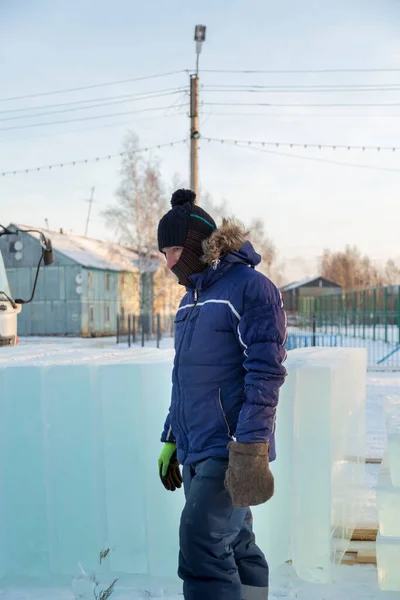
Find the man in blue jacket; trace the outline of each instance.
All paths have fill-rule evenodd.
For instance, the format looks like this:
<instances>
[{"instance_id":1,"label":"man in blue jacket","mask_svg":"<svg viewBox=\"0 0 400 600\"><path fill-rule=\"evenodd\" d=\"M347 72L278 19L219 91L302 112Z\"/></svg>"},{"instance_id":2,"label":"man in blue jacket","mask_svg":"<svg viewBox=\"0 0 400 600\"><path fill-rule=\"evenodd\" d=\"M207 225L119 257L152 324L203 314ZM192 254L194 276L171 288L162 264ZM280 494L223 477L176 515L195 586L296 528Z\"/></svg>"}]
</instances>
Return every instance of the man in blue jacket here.
<instances>
[{"instance_id":1,"label":"man in blue jacket","mask_svg":"<svg viewBox=\"0 0 400 600\"><path fill-rule=\"evenodd\" d=\"M195 204L195 194L189 190L176 190L171 199L172 209L160 220L158 231L159 250L165 254L168 266L187 291L177 311L172 399L161 441L165 443L159 459L160 477L165 487L173 492L182 482L179 464L183 464L183 479L186 501L181 520L180 537L179 575L183 581L185 600L266 600L268 596L269 572L264 555L255 543L250 506L264 503L273 496L274 480L268 464L275 458L274 428L279 391L287 373L283 365L285 358L286 319L280 292L269 279L254 269L261 259L248 240L242 225L226 219L218 230L211 216Z\"/></svg>"}]
</instances>

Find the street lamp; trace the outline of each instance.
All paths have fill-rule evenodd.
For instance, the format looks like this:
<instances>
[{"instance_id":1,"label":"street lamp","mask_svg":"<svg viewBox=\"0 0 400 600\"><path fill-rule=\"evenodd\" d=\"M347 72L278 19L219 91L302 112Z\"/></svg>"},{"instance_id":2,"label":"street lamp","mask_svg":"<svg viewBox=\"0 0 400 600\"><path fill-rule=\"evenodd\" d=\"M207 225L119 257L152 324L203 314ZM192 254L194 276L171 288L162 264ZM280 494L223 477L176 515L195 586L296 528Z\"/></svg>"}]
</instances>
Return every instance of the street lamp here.
<instances>
[{"instance_id":1,"label":"street lamp","mask_svg":"<svg viewBox=\"0 0 400 600\"><path fill-rule=\"evenodd\" d=\"M197 57L196 64L196 72L198 75L199 67L199 57L202 49L202 45L206 38L206 26L204 25L196 25L194 39L196 43L196 53Z\"/></svg>"}]
</instances>

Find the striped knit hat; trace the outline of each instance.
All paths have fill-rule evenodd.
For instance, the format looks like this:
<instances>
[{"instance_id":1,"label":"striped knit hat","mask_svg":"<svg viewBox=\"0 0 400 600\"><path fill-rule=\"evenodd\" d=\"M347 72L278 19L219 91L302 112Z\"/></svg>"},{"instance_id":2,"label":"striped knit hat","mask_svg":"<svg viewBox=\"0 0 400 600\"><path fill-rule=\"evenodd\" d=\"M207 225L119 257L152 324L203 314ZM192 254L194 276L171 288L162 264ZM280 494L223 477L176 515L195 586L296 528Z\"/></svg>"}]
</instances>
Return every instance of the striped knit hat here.
<instances>
[{"instance_id":1,"label":"striped knit hat","mask_svg":"<svg viewBox=\"0 0 400 600\"><path fill-rule=\"evenodd\" d=\"M196 195L192 190L179 189L173 193L171 200L172 209L161 218L158 229L158 242L160 253L165 248L177 246L184 248L179 260L172 270L182 285L191 286L190 275L203 271L206 266L201 260L203 253L202 242L210 236L217 227L211 216L201 208L195 204Z\"/></svg>"}]
</instances>

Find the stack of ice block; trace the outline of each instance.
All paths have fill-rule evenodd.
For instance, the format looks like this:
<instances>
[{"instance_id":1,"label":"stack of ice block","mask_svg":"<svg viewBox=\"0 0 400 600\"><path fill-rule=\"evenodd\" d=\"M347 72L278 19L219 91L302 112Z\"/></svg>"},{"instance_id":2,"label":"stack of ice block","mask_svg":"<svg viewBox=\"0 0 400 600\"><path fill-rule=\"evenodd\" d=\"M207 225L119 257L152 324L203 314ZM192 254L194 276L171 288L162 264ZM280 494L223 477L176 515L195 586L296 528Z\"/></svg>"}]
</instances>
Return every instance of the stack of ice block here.
<instances>
[{"instance_id":1,"label":"stack of ice block","mask_svg":"<svg viewBox=\"0 0 400 600\"><path fill-rule=\"evenodd\" d=\"M291 559L298 576L309 581L329 582L332 576L332 564L340 559L346 550L358 520L360 491L364 484L366 369L366 353L364 349L327 348L305 348L290 352L287 364L289 375L283 388L277 413L277 461L270 466L275 476L275 495L269 503L255 510L255 531L261 533L262 544L272 568Z\"/></svg>"},{"instance_id":2,"label":"stack of ice block","mask_svg":"<svg viewBox=\"0 0 400 600\"><path fill-rule=\"evenodd\" d=\"M2 350L0 357L0 576L37 577L75 574L79 563L89 572L98 570L100 550L110 549L104 566L113 573L146 574L157 576L176 576L179 519L184 500L182 491L167 494L158 478L157 460L160 449L160 434L170 401L172 352L143 349L114 351L55 348L44 344L35 351L28 347ZM329 581L335 532L339 526L347 540L356 521L357 505L353 495L364 475L355 457L364 457L364 412L366 359L364 350L314 348L291 351L286 364L290 376L282 389L277 418L277 460L272 466L276 483L276 494L271 501L255 510L255 532L272 568L291 558L299 576L309 580Z\"/></svg>"},{"instance_id":3,"label":"stack of ice block","mask_svg":"<svg viewBox=\"0 0 400 600\"><path fill-rule=\"evenodd\" d=\"M400 591L400 457L400 397L391 396L384 399L384 410L387 439L387 445L381 467L376 491L379 526L379 531L376 542L377 561L380 589L386 590Z\"/></svg>"},{"instance_id":4,"label":"stack of ice block","mask_svg":"<svg viewBox=\"0 0 400 600\"><path fill-rule=\"evenodd\" d=\"M6 357L3 351L0 356L0 577L7 575L31 576L68 575L75 573L79 561L87 571L98 569L100 551L110 548L106 563L112 572L165 575L175 574L179 515L183 504L183 494L167 494L159 483L157 461L160 448L160 434L170 399L172 352L164 351L156 355L154 350L136 350L121 352L52 350L45 347L44 351L22 355L16 351Z\"/></svg>"}]
</instances>

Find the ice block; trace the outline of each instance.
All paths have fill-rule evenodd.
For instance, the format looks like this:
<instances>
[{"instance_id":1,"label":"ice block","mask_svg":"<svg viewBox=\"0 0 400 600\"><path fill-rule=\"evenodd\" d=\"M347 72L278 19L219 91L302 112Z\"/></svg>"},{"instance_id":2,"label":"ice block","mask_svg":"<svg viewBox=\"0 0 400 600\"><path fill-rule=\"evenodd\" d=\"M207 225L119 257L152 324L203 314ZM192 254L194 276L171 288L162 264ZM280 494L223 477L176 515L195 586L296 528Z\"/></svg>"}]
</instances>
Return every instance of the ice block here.
<instances>
[{"instance_id":1,"label":"ice block","mask_svg":"<svg viewBox=\"0 0 400 600\"><path fill-rule=\"evenodd\" d=\"M391 457L389 448L387 448L384 455L379 474L376 490L377 507L379 523L379 529L382 536L396 537L400 537L400 487L393 486L390 469L390 461Z\"/></svg>"},{"instance_id":2,"label":"ice block","mask_svg":"<svg viewBox=\"0 0 400 600\"><path fill-rule=\"evenodd\" d=\"M400 487L400 396L389 396L384 398L384 414L387 437L388 457L388 465L393 486Z\"/></svg>"},{"instance_id":3,"label":"ice block","mask_svg":"<svg viewBox=\"0 0 400 600\"><path fill-rule=\"evenodd\" d=\"M399 567L400 563L400 537L384 536L378 533L376 541L376 551L378 572L379 586L381 590L392 591L400 591L400 571Z\"/></svg>"},{"instance_id":4,"label":"ice block","mask_svg":"<svg viewBox=\"0 0 400 600\"><path fill-rule=\"evenodd\" d=\"M110 549L102 567L117 575L130 574L176 577L179 521L184 501L183 492L167 493L159 481L157 460L161 448L160 435L170 402L173 352L146 348L115 350L72 348L44 344L29 348L19 347L0 354L0 576L35 577L75 575L80 564L89 575L99 569L99 552ZM299 576L306 579L329 581L335 531L341 527L341 537L347 541L356 520L357 502L353 495L362 474L358 460L364 453L365 350L307 348L291 351L286 364L289 374L281 393L276 422L277 461L271 465L275 478L276 492L271 501L253 510L256 535L272 569L291 558Z\"/></svg>"},{"instance_id":5,"label":"ice block","mask_svg":"<svg viewBox=\"0 0 400 600\"><path fill-rule=\"evenodd\" d=\"M340 559L348 545L360 511L359 491L364 481L366 370L366 353L364 349L322 348L305 348L289 352L287 363L288 377L282 389L277 412L276 429L277 459L271 466L275 479L275 495L267 504L253 510L256 533L272 569L290 558L299 577L311 581L327 582L331 579L333 558Z\"/></svg>"},{"instance_id":6,"label":"ice block","mask_svg":"<svg viewBox=\"0 0 400 600\"><path fill-rule=\"evenodd\" d=\"M377 562L380 588L384 590L393 590L400 591L400 573L399 569L400 559L400 397L389 396L384 399L384 413L387 436L387 445L381 466L376 490L379 527L379 533L376 544Z\"/></svg>"}]
</instances>

